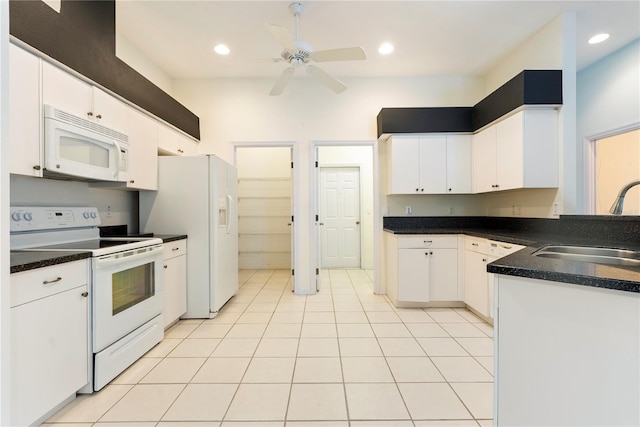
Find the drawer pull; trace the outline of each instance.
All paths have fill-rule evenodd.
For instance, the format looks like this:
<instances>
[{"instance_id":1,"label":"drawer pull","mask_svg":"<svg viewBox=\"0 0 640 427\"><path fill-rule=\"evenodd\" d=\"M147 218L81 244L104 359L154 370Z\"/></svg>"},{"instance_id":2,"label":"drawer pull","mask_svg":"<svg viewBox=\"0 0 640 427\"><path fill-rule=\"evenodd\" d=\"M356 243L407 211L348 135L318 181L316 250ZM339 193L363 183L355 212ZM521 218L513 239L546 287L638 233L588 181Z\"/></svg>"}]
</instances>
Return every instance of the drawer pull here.
<instances>
[{"instance_id":1,"label":"drawer pull","mask_svg":"<svg viewBox=\"0 0 640 427\"><path fill-rule=\"evenodd\" d=\"M58 282L62 280L62 277L57 277L56 279L52 280L47 280L43 281L43 285L51 284L54 283Z\"/></svg>"},{"instance_id":2,"label":"drawer pull","mask_svg":"<svg viewBox=\"0 0 640 427\"><path fill-rule=\"evenodd\" d=\"M86 298L87 296L88 298L89 293L85 291L85 292L82 293L81 296Z\"/></svg>"},{"instance_id":3,"label":"drawer pull","mask_svg":"<svg viewBox=\"0 0 640 427\"><path fill-rule=\"evenodd\" d=\"M177 247L176 248L172 248L172 251L177 251L181 248Z\"/></svg>"},{"instance_id":4,"label":"drawer pull","mask_svg":"<svg viewBox=\"0 0 640 427\"><path fill-rule=\"evenodd\" d=\"M166 269L169 267L166 265L164 265L163 268Z\"/></svg>"},{"instance_id":5,"label":"drawer pull","mask_svg":"<svg viewBox=\"0 0 640 427\"><path fill-rule=\"evenodd\" d=\"M472 246L476 246L477 248L478 244L479 243L471 243Z\"/></svg>"},{"instance_id":6,"label":"drawer pull","mask_svg":"<svg viewBox=\"0 0 640 427\"><path fill-rule=\"evenodd\" d=\"M431 240L424 240L424 242L423 240L424 244L430 244L434 242Z\"/></svg>"}]
</instances>

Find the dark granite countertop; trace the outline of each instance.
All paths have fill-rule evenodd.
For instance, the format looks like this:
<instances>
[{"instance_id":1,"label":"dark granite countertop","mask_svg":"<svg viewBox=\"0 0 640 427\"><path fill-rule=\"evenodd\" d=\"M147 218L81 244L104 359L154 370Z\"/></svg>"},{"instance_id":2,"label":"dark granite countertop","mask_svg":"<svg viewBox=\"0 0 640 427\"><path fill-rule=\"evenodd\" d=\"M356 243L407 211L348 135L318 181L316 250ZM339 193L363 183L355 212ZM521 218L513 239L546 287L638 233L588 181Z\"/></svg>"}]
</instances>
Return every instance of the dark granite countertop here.
<instances>
[{"instance_id":1,"label":"dark granite countertop","mask_svg":"<svg viewBox=\"0 0 640 427\"><path fill-rule=\"evenodd\" d=\"M152 234L153 237L159 238L163 240L163 243L165 243L186 239L189 237L186 235L170 235L156 234Z\"/></svg>"},{"instance_id":2,"label":"dark granite countertop","mask_svg":"<svg viewBox=\"0 0 640 427\"><path fill-rule=\"evenodd\" d=\"M527 247L515 253L488 264L487 271L493 273L523 277L640 293L640 267L606 265L580 261L572 261L538 257L531 254L546 244L610 247L640 250L640 217L586 216L561 216L560 219L519 218L497 217L388 217L384 219L384 230L397 235L420 234L462 234L522 245Z\"/></svg>"},{"instance_id":3,"label":"dark granite countertop","mask_svg":"<svg viewBox=\"0 0 640 427\"><path fill-rule=\"evenodd\" d=\"M30 251L12 250L10 253L10 273L16 273L54 265L85 259L91 257L91 252L71 251Z\"/></svg>"}]
</instances>

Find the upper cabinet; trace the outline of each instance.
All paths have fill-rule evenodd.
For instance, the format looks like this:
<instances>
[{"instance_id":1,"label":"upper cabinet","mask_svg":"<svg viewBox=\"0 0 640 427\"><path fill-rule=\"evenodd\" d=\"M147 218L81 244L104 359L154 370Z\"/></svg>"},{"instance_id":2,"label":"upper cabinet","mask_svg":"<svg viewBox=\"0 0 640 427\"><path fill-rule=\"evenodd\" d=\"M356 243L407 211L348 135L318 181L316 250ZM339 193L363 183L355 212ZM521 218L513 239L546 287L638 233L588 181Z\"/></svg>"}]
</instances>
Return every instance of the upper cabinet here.
<instances>
[{"instance_id":1,"label":"upper cabinet","mask_svg":"<svg viewBox=\"0 0 640 427\"><path fill-rule=\"evenodd\" d=\"M471 189L471 135L394 135L389 138L388 161L388 194L430 194L469 193Z\"/></svg>"},{"instance_id":2,"label":"upper cabinet","mask_svg":"<svg viewBox=\"0 0 640 427\"><path fill-rule=\"evenodd\" d=\"M129 134L130 149L129 147L129 159L130 165L129 180L126 184L127 188L149 190L157 190L158 186L158 176L157 172L158 168L157 156L158 148L158 129L160 125L155 121L146 115L129 107L128 112Z\"/></svg>"},{"instance_id":3,"label":"upper cabinet","mask_svg":"<svg viewBox=\"0 0 640 427\"><path fill-rule=\"evenodd\" d=\"M535 108L521 111L477 133L473 138L473 191L477 193L525 188L552 188L558 186L558 142L557 111L552 108Z\"/></svg>"},{"instance_id":4,"label":"upper cabinet","mask_svg":"<svg viewBox=\"0 0 640 427\"><path fill-rule=\"evenodd\" d=\"M42 151L40 145L40 119L41 115L40 100L40 58L10 43L9 54L9 113L10 117L9 136L11 151L10 172L14 174L42 177Z\"/></svg>"},{"instance_id":5,"label":"upper cabinet","mask_svg":"<svg viewBox=\"0 0 640 427\"><path fill-rule=\"evenodd\" d=\"M128 134L127 117L128 106L114 97L95 87L75 77L50 63L43 62L42 71L42 102L46 105L51 105L63 111L94 122L125 134Z\"/></svg>"},{"instance_id":6,"label":"upper cabinet","mask_svg":"<svg viewBox=\"0 0 640 427\"><path fill-rule=\"evenodd\" d=\"M179 132L170 128L167 126L160 124L158 127L158 153L164 155L191 156L197 155L197 145L190 139Z\"/></svg>"}]
</instances>

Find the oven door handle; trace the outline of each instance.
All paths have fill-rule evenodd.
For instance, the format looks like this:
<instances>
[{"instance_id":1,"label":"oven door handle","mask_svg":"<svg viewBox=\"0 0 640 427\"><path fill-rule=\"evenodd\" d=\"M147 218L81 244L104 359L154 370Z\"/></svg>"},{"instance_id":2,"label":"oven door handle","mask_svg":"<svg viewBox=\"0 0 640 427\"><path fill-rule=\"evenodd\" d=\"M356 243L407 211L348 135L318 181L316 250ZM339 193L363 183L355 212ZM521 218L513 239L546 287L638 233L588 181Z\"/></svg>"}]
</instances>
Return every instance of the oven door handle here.
<instances>
[{"instance_id":1,"label":"oven door handle","mask_svg":"<svg viewBox=\"0 0 640 427\"><path fill-rule=\"evenodd\" d=\"M144 258L152 258L163 253L164 249L162 245L159 245L149 250L139 253L132 255L126 256L122 256L122 253L107 255L103 257L96 257L95 264L96 268L103 268L122 263L126 263Z\"/></svg>"}]
</instances>

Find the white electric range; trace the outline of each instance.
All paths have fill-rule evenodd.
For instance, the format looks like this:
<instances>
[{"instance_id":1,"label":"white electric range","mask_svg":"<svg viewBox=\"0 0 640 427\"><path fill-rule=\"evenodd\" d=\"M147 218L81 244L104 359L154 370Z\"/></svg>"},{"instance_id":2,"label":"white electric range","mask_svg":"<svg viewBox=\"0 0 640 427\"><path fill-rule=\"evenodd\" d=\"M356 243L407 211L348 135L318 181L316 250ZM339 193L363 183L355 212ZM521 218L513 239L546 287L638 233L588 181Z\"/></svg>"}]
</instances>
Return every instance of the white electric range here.
<instances>
[{"instance_id":1,"label":"white electric range","mask_svg":"<svg viewBox=\"0 0 640 427\"><path fill-rule=\"evenodd\" d=\"M120 373L164 338L162 313L163 303L163 243L161 239L148 237L132 238L100 238L99 233L100 218L96 207L33 207L18 206L10 208L11 249L34 251L83 251L92 252L89 289L90 303L90 348L92 370L91 381L81 392L90 393L101 389Z\"/></svg>"}]
</instances>

